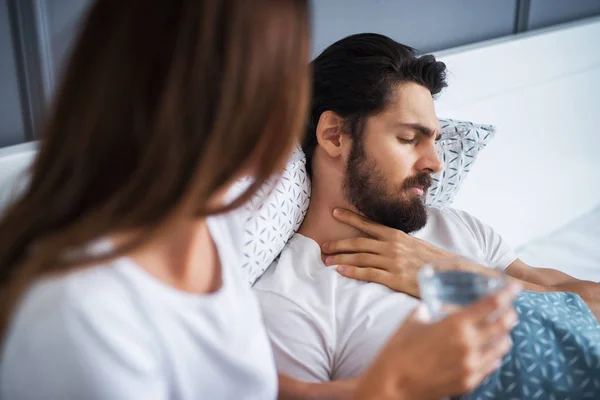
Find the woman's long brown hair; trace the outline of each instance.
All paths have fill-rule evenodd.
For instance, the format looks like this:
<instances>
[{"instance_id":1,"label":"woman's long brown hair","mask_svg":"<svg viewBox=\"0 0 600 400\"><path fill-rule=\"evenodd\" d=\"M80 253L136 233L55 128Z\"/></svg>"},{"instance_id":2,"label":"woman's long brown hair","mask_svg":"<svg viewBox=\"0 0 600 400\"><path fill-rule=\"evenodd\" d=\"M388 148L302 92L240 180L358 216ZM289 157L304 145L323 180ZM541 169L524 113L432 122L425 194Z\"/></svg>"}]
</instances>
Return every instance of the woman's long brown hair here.
<instances>
[{"instance_id":1,"label":"woman's long brown hair","mask_svg":"<svg viewBox=\"0 0 600 400\"><path fill-rule=\"evenodd\" d=\"M31 180L26 191L4 214L0 222L0 339L4 334L18 300L28 286L40 277L69 271L89 263L118 256L142 244L180 208L191 200L197 206L195 217L203 217L237 207L247 200L266 179L276 171L303 130L308 100L308 33L307 0L98 0L90 9L72 53L43 134L38 154L31 169ZM236 201L223 209L209 209L208 201L214 193L238 174L241 166L252 160L258 160L255 183ZM73 257L72 251L110 233L133 230L143 232L136 239L96 258Z\"/></svg>"}]
</instances>

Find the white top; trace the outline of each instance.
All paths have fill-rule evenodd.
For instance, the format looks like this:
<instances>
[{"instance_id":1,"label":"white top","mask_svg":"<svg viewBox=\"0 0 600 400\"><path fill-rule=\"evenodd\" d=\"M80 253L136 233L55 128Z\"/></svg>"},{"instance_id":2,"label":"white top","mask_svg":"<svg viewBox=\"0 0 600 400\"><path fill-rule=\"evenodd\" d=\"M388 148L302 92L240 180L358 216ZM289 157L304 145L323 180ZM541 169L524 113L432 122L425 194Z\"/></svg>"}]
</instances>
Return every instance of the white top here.
<instances>
[{"instance_id":1,"label":"white top","mask_svg":"<svg viewBox=\"0 0 600 400\"><path fill-rule=\"evenodd\" d=\"M264 321L268 329L278 371L299 379L318 382L348 378L358 376L371 362L386 341L419 302L415 299L405 294L393 291L382 285L353 280L342 276L336 272L335 267L327 267L322 263L320 247L315 241L297 233L289 242L281 255L254 286L262 308ZM468 257L488 266L505 268L515 260L516 256L497 233L466 213L457 210L430 208L427 226L413 235L449 251Z\"/></svg>"},{"instance_id":2,"label":"white top","mask_svg":"<svg viewBox=\"0 0 600 400\"><path fill-rule=\"evenodd\" d=\"M198 295L178 291L148 274L130 259L123 257L111 262L75 272L62 277L43 280L29 289L16 313L4 347L0 367L0 398L13 400L30 399L58 400L73 399L138 399L142 400L161 399L196 400L203 399L275 399L277 395L277 378L273 358L256 299L247 284L238 278L235 271L240 265L236 251L231 251L233 241L241 230L222 217L209 218L209 228L218 250L222 265L223 285L215 294Z\"/></svg>"}]
</instances>

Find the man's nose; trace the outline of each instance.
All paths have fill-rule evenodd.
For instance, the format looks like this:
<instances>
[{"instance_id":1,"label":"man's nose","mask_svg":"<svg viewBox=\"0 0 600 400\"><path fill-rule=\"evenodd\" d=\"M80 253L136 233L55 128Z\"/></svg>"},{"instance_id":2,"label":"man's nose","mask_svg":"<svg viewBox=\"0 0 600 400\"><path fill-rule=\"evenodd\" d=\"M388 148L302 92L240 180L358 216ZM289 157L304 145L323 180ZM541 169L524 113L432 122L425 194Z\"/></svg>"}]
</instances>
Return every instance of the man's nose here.
<instances>
[{"instance_id":1,"label":"man's nose","mask_svg":"<svg viewBox=\"0 0 600 400\"><path fill-rule=\"evenodd\" d=\"M433 143L427 147L422 155L421 161L419 166L419 170L423 171L427 171L431 173L435 173L440 172L443 168L443 163L438 153L435 143Z\"/></svg>"}]
</instances>

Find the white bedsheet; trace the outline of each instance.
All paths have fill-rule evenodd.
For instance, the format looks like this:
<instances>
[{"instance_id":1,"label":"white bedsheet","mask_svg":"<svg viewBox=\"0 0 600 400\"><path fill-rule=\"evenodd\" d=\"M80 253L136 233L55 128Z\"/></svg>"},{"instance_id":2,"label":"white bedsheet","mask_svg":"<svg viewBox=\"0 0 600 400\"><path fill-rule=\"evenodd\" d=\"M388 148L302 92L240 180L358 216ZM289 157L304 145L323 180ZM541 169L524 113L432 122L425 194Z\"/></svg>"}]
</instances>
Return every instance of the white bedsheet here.
<instances>
[{"instance_id":1,"label":"white bedsheet","mask_svg":"<svg viewBox=\"0 0 600 400\"><path fill-rule=\"evenodd\" d=\"M578 218L552 234L532 242L517 249L517 253L522 260L532 266L558 269L577 278L600 282L600 203L593 211Z\"/></svg>"}]
</instances>

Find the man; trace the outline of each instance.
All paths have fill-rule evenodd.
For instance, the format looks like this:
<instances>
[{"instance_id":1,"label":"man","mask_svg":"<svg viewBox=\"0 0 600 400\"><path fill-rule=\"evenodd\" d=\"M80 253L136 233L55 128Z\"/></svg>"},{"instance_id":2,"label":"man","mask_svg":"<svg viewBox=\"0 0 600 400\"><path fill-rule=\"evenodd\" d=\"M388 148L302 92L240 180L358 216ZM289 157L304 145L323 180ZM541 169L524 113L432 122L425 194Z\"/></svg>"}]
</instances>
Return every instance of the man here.
<instances>
[{"instance_id":1,"label":"man","mask_svg":"<svg viewBox=\"0 0 600 400\"><path fill-rule=\"evenodd\" d=\"M303 144L312 180L312 198L304 223L277 260L255 285L280 372L305 381L328 381L358 376L418 302L417 270L426 263L458 255L477 261L461 268L485 273L487 267L503 268L512 279L523 281L524 289L538 291L569 291L579 293L596 315L600 314L600 288L596 283L580 281L558 271L535 269L525 265L495 231L465 212L449 209L425 208L423 200L433 174L443 168L434 145L440 130L432 99L445 87L445 65L430 55L416 57L413 50L381 35L359 34L342 39L325 50L313 63L314 76L313 99L307 135Z\"/></svg>"}]
</instances>

